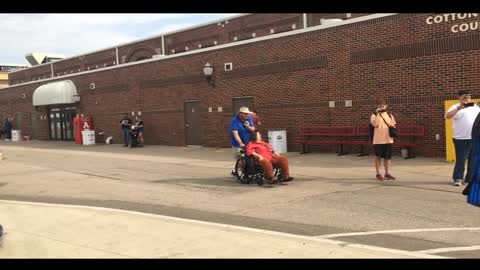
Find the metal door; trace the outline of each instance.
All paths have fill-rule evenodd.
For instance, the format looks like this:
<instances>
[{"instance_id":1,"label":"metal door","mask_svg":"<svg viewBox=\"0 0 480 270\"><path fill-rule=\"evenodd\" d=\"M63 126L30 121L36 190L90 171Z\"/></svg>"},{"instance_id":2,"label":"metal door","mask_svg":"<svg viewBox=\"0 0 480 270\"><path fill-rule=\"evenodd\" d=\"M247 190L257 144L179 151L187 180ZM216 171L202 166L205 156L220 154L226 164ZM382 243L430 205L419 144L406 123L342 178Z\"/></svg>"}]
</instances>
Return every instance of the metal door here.
<instances>
[{"instance_id":1,"label":"metal door","mask_svg":"<svg viewBox=\"0 0 480 270\"><path fill-rule=\"evenodd\" d=\"M68 107L64 109L64 117L63 121L64 133L64 140L68 141L72 141L74 140L73 129L73 120L76 115L76 108L74 107Z\"/></svg>"},{"instance_id":2,"label":"metal door","mask_svg":"<svg viewBox=\"0 0 480 270\"><path fill-rule=\"evenodd\" d=\"M254 98L252 97L234 97L233 100L233 115L236 115L241 107L248 107L250 111L253 111L254 109Z\"/></svg>"},{"instance_id":3,"label":"metal door","mask_svg":"<svg viewBox=\"0 0 480 270\"><path fill-rule=\"evenodd\" d=\"M57 140L72 141L74 140L73 131L73 119L76 114L75 107L69 107L65 108L51 108L49 112L50 140Z\"/></svg>"},{"instance_id":4,"label":"metal door","mask_svg":"<svg viewBox=\"0 0 480 270\"><path fill-rule=\"evenodd\" d=\"M184 106L185 130L185 139L187 145L201 145L200 117L200 101L196 100L194 101L185 101Z\"/></svg>"},{"instance_id":5,"label":"metal door","mask_svg":"<svg viewBox=\"0 0 480 270\"><path fill-rule=\"evenodd\" d=\"M60 108L51 108L49 114L50 134L50 139L53 140L62 140L63 138L62 116L62 112Z\"/></svg>"}]
</instances>

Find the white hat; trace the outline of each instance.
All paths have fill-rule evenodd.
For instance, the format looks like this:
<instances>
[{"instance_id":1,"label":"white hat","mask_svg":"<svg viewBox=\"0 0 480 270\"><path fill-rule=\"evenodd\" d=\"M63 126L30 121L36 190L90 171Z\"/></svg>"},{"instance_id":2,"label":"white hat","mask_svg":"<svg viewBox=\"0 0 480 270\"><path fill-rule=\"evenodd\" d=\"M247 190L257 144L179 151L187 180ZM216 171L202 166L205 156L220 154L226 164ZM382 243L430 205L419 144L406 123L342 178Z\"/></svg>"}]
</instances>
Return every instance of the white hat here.
<instances>
[{"instance_id":1,"label":"white hat","mask_svg":"<svg viewBox=\"0 0 480 270\"><path fill-rule=\"evenodd\" d=\"M246 107L242 107L239 109L239 113L245 113L249 114L252 112Z\"/></svg>"}]
</instances>

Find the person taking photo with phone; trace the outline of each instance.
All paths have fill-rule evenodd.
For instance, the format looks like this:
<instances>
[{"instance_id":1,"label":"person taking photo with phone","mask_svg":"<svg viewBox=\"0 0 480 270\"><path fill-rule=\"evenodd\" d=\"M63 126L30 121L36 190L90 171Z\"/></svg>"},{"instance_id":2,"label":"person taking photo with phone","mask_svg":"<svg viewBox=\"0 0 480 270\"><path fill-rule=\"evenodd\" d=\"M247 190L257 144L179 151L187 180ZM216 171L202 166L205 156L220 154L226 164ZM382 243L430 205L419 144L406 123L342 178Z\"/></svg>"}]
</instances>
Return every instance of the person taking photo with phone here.
<instances>
[{"instance_id":1,"label":"person taking photo with phone","mask_svg":"<svg viewBox=\"0 0 480 270\"><path fill-rule=\"evenodd\" d=\"M371 115L370 120L371 125L374 127L373 140L373 144L375 156L376 179L380 181L389 180L395 180L396 178L391 174L390 169L392 153L393 138L390 135L389 129L391 127L396 128L396 123L395 119L391 113L387 112L387 105L385 100L379 99L377 102L377 107L374 113ZM382 157L384 160L384 166L385 172L384 176L380 173L381 161Z\"/></svg>"},{"instance_id":2,"label":"person taking photo with phone","mask_svg":"<svg viewBox=\"0 0 480 270\"><path fill-rule=\"evenodd\" d=\"M459 103L452 105L445 114L445 119L452 119L453 125L453 141L455 149L456 159L455 165L452 178L453 178L453 186L462 186L463 183L468 183L471 178L470 170L471 166L470 162L468 162L466 178L464 178L465 165L466 159L471 160L471 151L472 147L471 138L472 128L475 120L480 111L480 107L471 102L471 95L469 91L461 90L458 94Z\"/></svg>"}]
</instances>

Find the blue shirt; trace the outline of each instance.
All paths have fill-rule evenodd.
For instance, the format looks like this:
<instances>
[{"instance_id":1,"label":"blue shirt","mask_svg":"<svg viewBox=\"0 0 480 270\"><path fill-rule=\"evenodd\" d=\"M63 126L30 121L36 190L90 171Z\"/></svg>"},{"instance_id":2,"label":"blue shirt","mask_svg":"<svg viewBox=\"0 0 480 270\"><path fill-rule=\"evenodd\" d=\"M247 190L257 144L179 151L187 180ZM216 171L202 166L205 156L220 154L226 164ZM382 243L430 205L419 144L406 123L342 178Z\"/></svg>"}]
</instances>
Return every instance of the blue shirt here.
<instances>
[{"instance_id":1,"label":"blue shirt","mask_svg":"<svg viewBox=\"0 0 480 270\"><path fill-rule=\"evenodd\" d=\"M237 141L236 141L232 131L237 130L239 136L241 140L245 145L249 142L251 135L250 131L244 125L244 121L240 119L238 115L231 120L230 127L230 134L231 142L232 146L236 147L240 147L240 146ZM255 126L254 125L252 118L249 116L247 116L247 119L251 127Z\"/></svg>"}]
</instances>

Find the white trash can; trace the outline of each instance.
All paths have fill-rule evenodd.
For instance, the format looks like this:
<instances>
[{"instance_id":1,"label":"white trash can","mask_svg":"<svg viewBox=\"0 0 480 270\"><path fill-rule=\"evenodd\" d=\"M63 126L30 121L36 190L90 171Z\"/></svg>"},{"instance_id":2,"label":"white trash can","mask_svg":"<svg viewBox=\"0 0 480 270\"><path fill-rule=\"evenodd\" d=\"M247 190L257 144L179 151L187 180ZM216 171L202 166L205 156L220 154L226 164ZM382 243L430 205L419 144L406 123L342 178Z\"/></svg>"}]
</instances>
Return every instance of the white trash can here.
<instances>
[{"instance_id":1,"label":"white trash can","mask_svg":"<svg viewBox=\"0 0 480 270\"><path fill-rule=\"evenodd\" d=\"M21 130L13 130L11 131L12 135L12 141L21 141Z\"/></svg>"},{"instance_id":2,"label":"white trash can","mask_svg":"<svg viewBox=\"0 0 480 270\"><path fill-rule=\"evenodd\" d=\"M94 145L95 143L95 131L93 130L84 130L83 129L82 134L83 145Z\"/></svg>"},{"instance_id":3,"label":"white trash can","mask_svg":"<svg viewBox=\"0 0 480 270\"><path fill-rule=\"evenodd\" d=\"M268 133L268 140L275 152L279 154L288 152L287 151L287 141L286 130L279 129L277 130L269 130Z\"/></svg>"}]
</instances>

